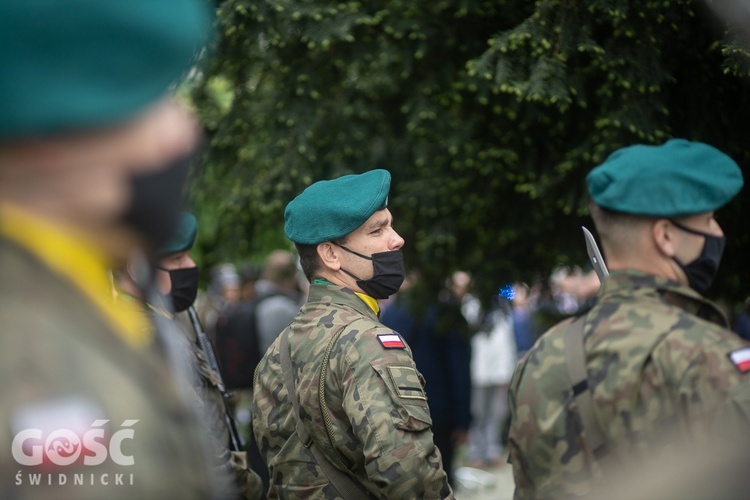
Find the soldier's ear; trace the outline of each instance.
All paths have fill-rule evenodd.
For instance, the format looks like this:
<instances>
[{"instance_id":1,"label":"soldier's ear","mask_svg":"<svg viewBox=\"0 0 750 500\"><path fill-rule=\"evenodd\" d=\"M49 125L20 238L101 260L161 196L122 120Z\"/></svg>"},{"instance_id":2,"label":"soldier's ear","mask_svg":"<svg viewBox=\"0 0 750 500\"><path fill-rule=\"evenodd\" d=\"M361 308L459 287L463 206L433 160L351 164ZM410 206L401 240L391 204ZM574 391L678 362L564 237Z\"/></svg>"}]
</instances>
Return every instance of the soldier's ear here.
<instances>
[{"instance_id":1,"label":"soldier's ear","mask_svg":"<svg viewBox=\"0 0 750 500\"><path fill-rule=\"evenodd\" d=\"M338 249L331 242L326 242L318 244L317 249L318 256L325 267L333 271L338 271L341 266L338 253Z\"/></svg>"},{"instance_id":2,"label":"soldier's ear","mask_svg":"<svg viewBox=\"0 0 750 500\"><path fill-rule=\"evenodd\" d=\"M671 258L675 256L678 245L676 239L676 234L674 230L674 226L666 219L657 219L652 225L651 231L653 240L656 247L664 256Z\"/></svg>"}]
</instances>

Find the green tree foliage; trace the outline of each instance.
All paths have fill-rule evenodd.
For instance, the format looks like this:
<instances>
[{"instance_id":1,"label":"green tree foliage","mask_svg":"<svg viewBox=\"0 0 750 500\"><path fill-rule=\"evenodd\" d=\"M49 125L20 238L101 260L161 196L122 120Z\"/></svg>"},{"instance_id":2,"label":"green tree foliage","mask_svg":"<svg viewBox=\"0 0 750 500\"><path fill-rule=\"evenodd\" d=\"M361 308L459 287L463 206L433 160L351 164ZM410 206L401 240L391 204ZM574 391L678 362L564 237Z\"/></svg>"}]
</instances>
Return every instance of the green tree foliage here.
<instances>
[{"instance_id":1,"label":"green tree foliage","mask_svg":"<svg viewBox=\"0 0 750 500\"><path fill-rule=\"evenodd\" d=\"M469 269L478 277L481 289L489 293L508 281L545 276L555 264L587 264L580 226L589 224L584 176L614 149L637 142L658 143L675 136L708 142L730 153L748 173L748 53L702 3L676 0L647 1L493 0L384 0L379 2L287 0L229 0L217 2L218 37L209 65L191 96L206 126L208 144L202 168L193 181L191 192L202 226L200 245L207 263L224 257L240 261L283 243L283 208L291 198L315 180L377 168L388 168L394 180L390 203L398 231L405 237L407 263L435 283L453 269ZM748 293L750 266L742 265L750 244L742 213L749 208L746 194L719 213L729 239L720 291L731 299Z\"/></svg>"}]
</instances>

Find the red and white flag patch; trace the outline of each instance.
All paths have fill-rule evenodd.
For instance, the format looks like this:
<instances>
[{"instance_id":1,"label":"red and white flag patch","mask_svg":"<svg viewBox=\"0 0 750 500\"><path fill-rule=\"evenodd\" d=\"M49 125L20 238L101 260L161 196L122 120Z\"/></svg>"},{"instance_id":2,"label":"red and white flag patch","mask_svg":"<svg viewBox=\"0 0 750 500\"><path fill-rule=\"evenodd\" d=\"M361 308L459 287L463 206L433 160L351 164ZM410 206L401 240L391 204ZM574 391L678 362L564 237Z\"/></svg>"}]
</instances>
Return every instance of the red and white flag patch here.
<instances>
[{"instance_id":1,"label":"red and white flag patch","mask_svg":"<svg viewBox=\"0 0 750 500\"><path fill-rule=\"evenodd\" d=\"M730 352L728 355L730 359L740 372L743 373L750 371L750 347L746 347L744 348L738 349Z\"/></svg>"},{"instance_id":2,"label":"red and white flag patch","mask_svg":"<svg viewBox=\"0 0 750 500\"><path fill-rule=\"evenodd\" d=\"M378 334L378 339L385 349L404 349L405 345L399 334Z\"/></svg>"}]
</instances>

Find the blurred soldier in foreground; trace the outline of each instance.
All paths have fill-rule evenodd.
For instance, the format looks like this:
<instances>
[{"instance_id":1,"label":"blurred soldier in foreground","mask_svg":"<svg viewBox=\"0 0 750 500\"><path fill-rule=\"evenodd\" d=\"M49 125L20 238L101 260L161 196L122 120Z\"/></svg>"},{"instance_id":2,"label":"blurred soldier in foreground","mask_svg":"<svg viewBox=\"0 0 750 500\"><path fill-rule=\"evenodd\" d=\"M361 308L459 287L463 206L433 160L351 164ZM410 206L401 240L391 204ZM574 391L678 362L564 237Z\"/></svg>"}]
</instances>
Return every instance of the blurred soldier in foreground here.
<instances>
[{"instance_id":1,"label":"blurred soldier in foreground","mask_svg":"<svg viewBox=\"0 0 750 500\"><path fill-rule=\"evenodd\" d=\"M173 366L153 354L153 342L166 353L173 353L170 341L149 334L141 319L128 314L114 303L108 271L140 250L159 247L176 218L190 154L197 140L197 125L188 113L164 97L170 85L184 73L203 42L209 20L203 2L196 0L71 1L33 0L0 3L0 209L0 482L0 498L212 498L213 490L197 420L176 386Z\"/></svg>"},{"instance_id":2,"label":"blurred soldier in foreground","mask_svg":"<svg viewBox=\"0 0 750 500\"><path fill-rule=\"evenodd\" d=\"M392 228L392 216L386 207L391 175L386 170L374 170L363 174L343 176L335 180L316 182L288 204L285 213L285 234L296 244L303 270L311 283L308 301L293 322L280 334L261 361L255 373L253 418L254 434L271 473L270 498L453 498L438 450L433 444L432 421L424 390L424 379L416 370L411 352L399 334L378 322L379 301L397 292L405 277L401 249L404 241Z\"/></svg>"},{"instance_id":3,"label":"blurred soldier in foreground","mask_svg":"<svg viewBox=\"0 0 750 500\"><path fill-rule=\"evenodd\" d=\"M618 150L587 176L592 214L611 273L604 281L597 304L585 316L561 323L543 335L522 360L513 377L510 396L511 411L510 452L516 485L516 498L564 498L589 494L597 487L595 498L606 498L608 480L614 476L621 485L640 462L659 466L658 457L677 447L698 454L709 442L713 451L721 450L720 437L746 435L750 410L750 345L728 330L726 318L717 306L702 297L718 268L726 240L713 212L729 202L743 186L742 174L734 161L710 145L673 139L660 146L637 145Z\"/></svg>"},{"instance_id":4,"label":"blurred soldier in foreground","mask_svg":"<svg viewBox=\"0 0 750 500\"><path fill-rule=\"evenodd\" d=\"M198 333L187 317L178 322L172 322L173 327L168 333L176 336L191 364L193 373L190 381L193 389L192 395L204 418L210 453L219 472L230 472L235 479L235 489L242 498L253 499L263 498L263 489L260 477L248 468L246 454L237 443L231 452L226 445L230 442L230 430L235 430L225 402L225 393L220 376L210 365L198 338ZM158 315L171 321L183 315L193 303L197 294L199 281L198 267L189 255L197 236L197 220L191 213L182 212L173 235L167 243L157 250L155 281L158 292L147 299L143 299L132 275L125 269L118 271L118 299L130 301L137 306L133 314Z\"/></svg>"}]
</instances>

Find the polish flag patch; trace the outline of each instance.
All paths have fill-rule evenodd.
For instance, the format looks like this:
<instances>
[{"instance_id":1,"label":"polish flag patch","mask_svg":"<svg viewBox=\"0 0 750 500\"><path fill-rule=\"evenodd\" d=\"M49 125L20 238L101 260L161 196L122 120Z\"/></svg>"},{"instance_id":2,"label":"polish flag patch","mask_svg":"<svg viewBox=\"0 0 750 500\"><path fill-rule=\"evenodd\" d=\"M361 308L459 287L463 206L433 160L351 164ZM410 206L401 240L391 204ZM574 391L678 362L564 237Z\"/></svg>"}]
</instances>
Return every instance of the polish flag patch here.
<instances>
[{"instance_id":1,"label":"polish flag patch","mask_svg":"<svg viewBox=\"0 0 750 500\"><path fill-rule=\"evenodd\" d=\"M730 359L740 372L743 373L750 371L750 347L746 347L744 348L738 349L730 352L728 355Z\"/></svg>"},{"instance_id":2,"label":"polish flag patch","mask_svg":"<svg viewBox=\"0 0 750 500\"><path fill-rule=\"evenodd\" d=\"M405 345L399 334L378 334L378 339L385 349L404 349Z\"/></svg>"}]
</instances>

